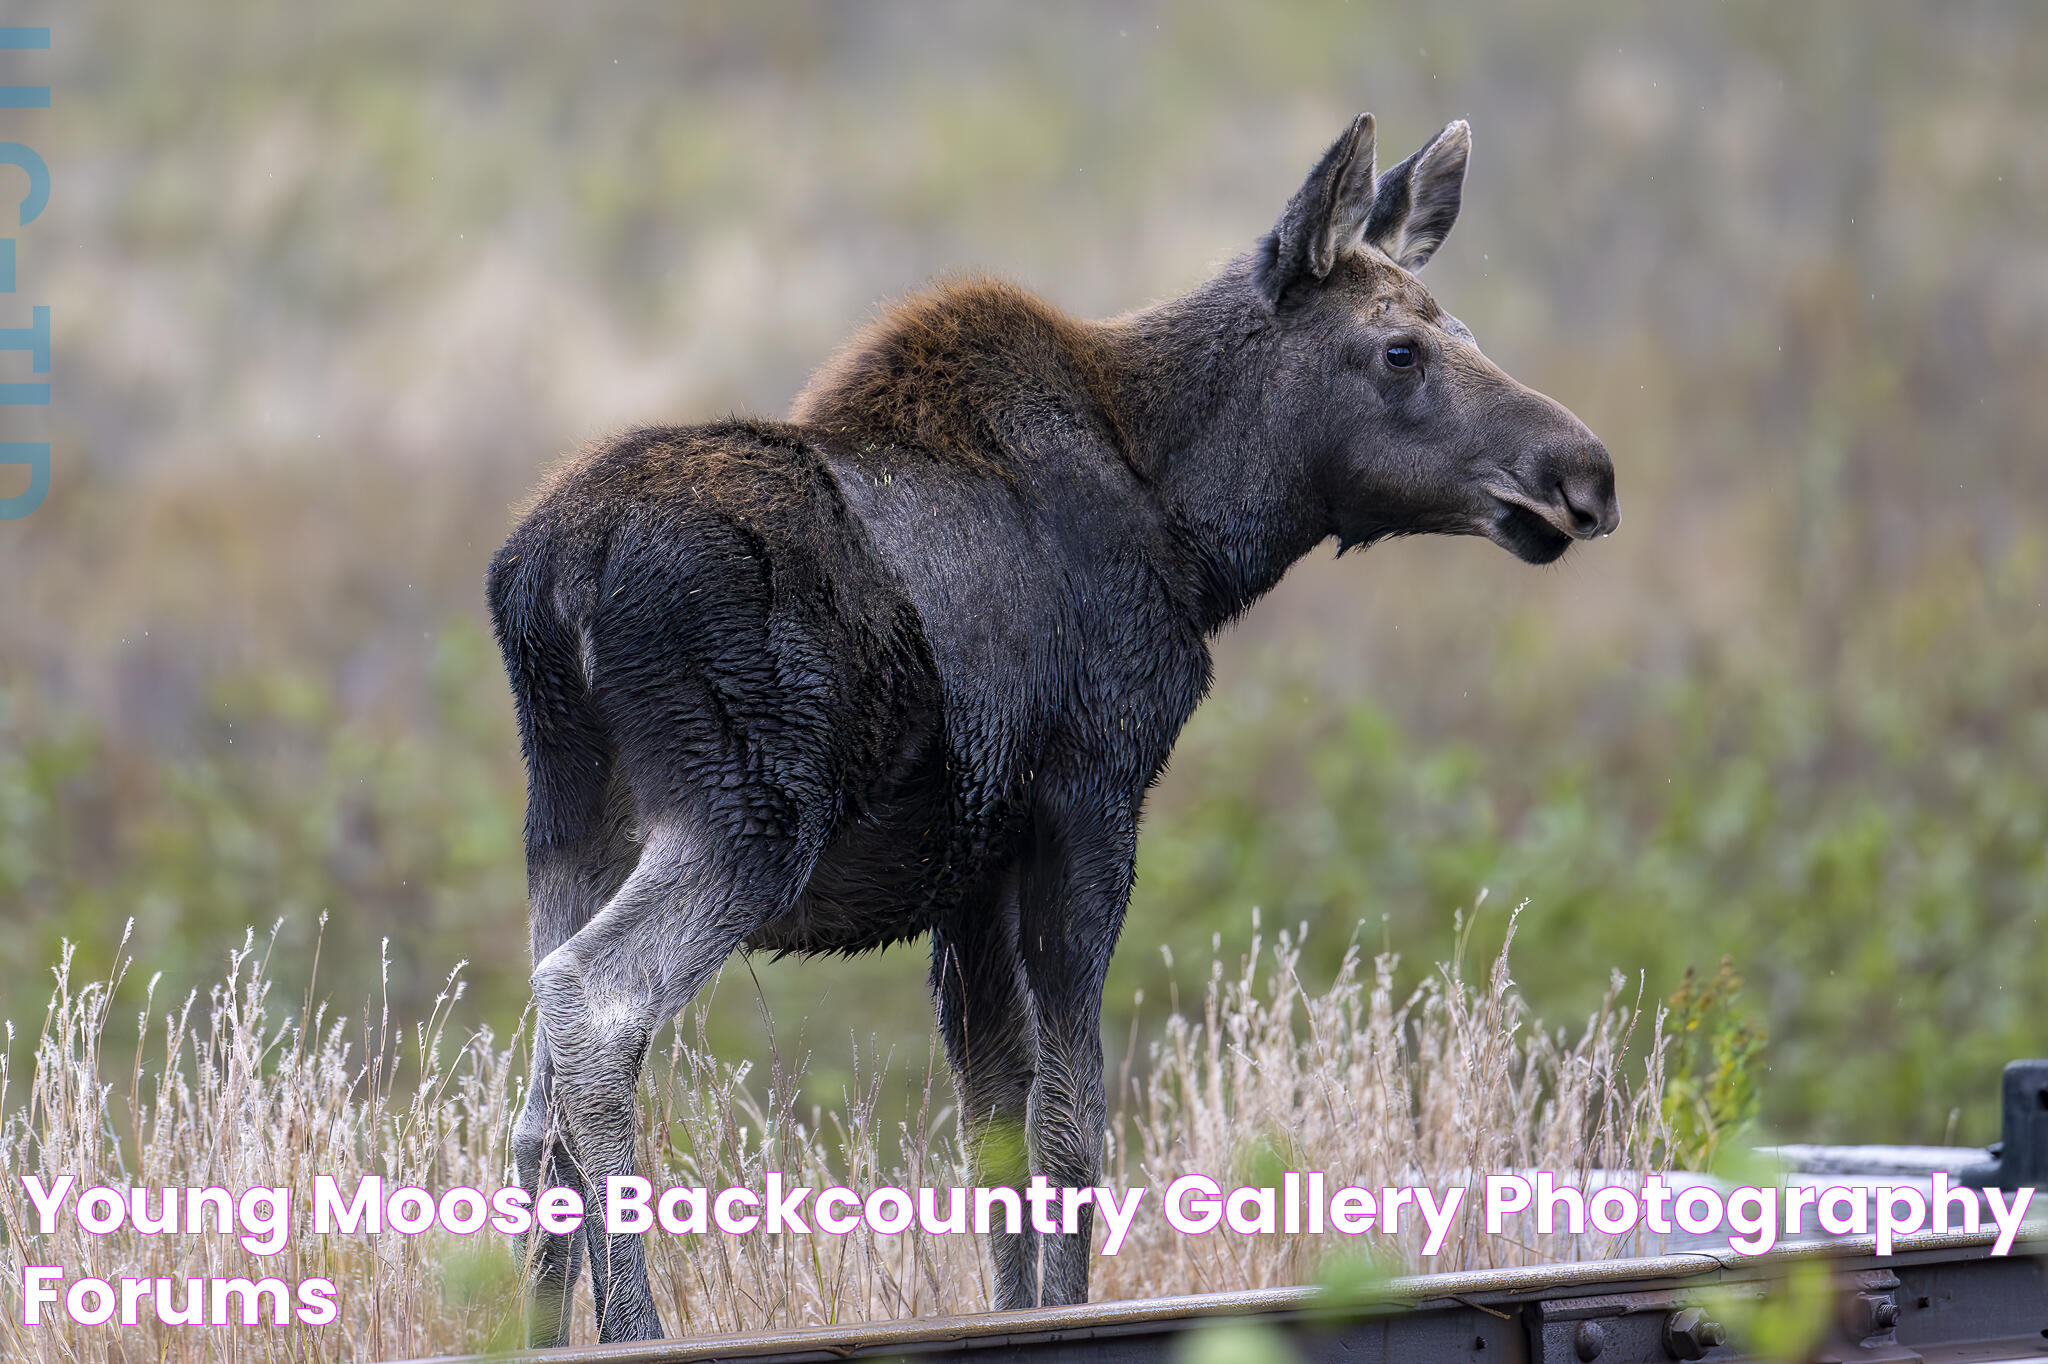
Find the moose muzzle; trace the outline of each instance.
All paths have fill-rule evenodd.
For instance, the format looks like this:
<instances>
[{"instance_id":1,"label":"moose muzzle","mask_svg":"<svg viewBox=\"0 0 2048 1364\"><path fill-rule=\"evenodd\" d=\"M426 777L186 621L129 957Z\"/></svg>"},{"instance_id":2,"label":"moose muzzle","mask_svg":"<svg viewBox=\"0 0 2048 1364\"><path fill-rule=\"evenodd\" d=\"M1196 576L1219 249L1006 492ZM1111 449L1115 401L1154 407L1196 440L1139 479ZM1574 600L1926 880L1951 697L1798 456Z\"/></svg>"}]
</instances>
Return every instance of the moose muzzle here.
<instances>
[{"instance_id":1,"label":"moose muzzle","mask_svg":"<svg viewBox=\"0 0 2048 1364\"><path fill-rule=\"evenodd\" d=\"M1526 450L1483 486L1497 507L1485 529L1487 535L1529 563L1548 563L1561 556L1574 540L1588 540L1614 532L1620 520L1612 462L1604 445L1574 419L1575 430Z\"/></svg>"}]
</instances>

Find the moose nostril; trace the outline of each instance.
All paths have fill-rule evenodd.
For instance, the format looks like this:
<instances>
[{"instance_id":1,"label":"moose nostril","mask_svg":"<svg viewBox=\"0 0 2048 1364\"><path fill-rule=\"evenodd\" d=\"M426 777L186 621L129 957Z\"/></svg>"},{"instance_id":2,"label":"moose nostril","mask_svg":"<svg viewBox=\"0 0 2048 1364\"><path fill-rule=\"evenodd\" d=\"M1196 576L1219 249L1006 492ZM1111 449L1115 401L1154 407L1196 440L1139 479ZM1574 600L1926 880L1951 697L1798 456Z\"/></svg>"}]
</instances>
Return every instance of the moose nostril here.
<instances>
[{"instance_id":1,"label":"moose nostril","mask_svg":"<svg viewBox=\"0 0 2048 1364\"><path fill-rule=\"evenodd\" d=\"M1591 536L1602 523L1607 499L1600 497L1595 489L1585 486L1573 487L1570 483L1560 482L1556 490L1558 501L1566 512L1575 530L1585 535Z\"/></svg>"}]
</instances>

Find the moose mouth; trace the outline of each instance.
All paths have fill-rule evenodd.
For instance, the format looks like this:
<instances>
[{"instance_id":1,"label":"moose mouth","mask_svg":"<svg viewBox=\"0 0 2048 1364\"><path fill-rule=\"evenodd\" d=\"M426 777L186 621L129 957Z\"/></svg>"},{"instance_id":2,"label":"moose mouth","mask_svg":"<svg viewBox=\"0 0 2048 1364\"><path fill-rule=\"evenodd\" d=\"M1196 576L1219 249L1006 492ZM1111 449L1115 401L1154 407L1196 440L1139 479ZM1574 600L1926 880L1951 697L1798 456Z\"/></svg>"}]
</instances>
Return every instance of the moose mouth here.
<instances>
[{"instance_id":1,"label":"moose mouth","mask_svg":"<svg viewBox=\"0 0 2048 1364\"><path fill-rule=\"evenodd\" d=\"M1558 529L1538 513L1524 505L1496 498L1499 510L1486 524L1486 536L1529 564L1548 564L1560 558L1574 541L1574 537Z\"/></svg>"}]
</instances>

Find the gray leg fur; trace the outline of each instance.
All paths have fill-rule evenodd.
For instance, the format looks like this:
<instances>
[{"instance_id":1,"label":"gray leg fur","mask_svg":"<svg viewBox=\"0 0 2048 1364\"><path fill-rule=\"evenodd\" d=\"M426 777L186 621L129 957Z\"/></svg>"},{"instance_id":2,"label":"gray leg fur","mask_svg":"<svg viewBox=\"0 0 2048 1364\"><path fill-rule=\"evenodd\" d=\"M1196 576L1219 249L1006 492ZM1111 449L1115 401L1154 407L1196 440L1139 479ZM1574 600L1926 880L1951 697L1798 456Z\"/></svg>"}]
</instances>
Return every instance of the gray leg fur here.
<instances>
[{"instance_id":1,"label":"gray leg fur","mask_svg":"<svg viewBox=\"0 0 2048 1364\"><path fill-rule=\"evenodd\" d=\"M637 1083L652 1034L692 999L746 935L789 903L802 880L782 880L767 870L779 857L722 855L721 838L694 835L680 820L652 824L638 864L603 911L535 966L534 993L549 1055L554 1112L571 1158L584 1179L588 1257L602 1341L660 1338L662 1330L649 1285L641 1236L603 1234L605 1180L634 1171Z\"/></svg>"},{"instance_id":2,"label":"gray leg fur","mask_svg":"<svg viewBox=\"0 0 2048 1364\"><path fill-rule=\"evenodd\" d=\"M536 964L576 933L614 895L634 866L639 850L631 835L631 794L616 780L607 791L605 815L576 847L536 850L529 862L531 947ZM583 1193L583 1182L551 1117L552 1065L544 1031L537 1026L527 1095L513 1130L512 1146L519 1182L531 1193L559 1185ZM527 1342L534 1347L550 1347L566 1341L573 1313L574 1289L583 1256L583 1237L544 1234L537 1229L520 1244L527 1287Z\"/></svg>"}]
</instances>

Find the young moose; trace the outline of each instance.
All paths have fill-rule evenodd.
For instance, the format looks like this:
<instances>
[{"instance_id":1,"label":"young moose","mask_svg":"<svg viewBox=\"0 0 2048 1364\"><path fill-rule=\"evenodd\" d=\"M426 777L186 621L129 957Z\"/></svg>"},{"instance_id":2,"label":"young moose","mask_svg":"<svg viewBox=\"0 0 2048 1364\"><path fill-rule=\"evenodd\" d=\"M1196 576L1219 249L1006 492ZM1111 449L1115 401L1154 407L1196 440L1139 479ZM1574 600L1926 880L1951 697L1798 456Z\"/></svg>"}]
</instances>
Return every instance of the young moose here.
<instances>
[{"instance_id":1,"label":"young moose","mask_svg":"<svg viewBox=\"0 0 2048 1364\"><path fill-rule=\"evenodd\" d=\"M529 1335L537 1345L561 1340L585 1257L604 1340L660 1336L639 1237L603 1233L605 1179L632 1170L637 1080L653 1031L688 1003L735 949L847 954L931 934L931 986L978 1183L1097 1184L1105 1132L1099 1000L1131 890L1141 802L1211 678L1207 640L1325 539L1347 547L1415 533L1482 534L1533 564L1614 529L1618 516L1608 452L1570 411L1503 374L1415 279L1458 214L1470 132L1454 121L1414 155L1376 176L1373 119L1362 115L1335 141L1259 246L1188 295L1104 322L1081 322L1006 284L954 282L896 305L817 374L786 421L635 430L554 476L491 565L487 590L529 765L528 858L538 1037L531 1095L513 1136L520 1180L584 1190L586 1230L530 1246ZM998 1235L992 1248L998 1308L1085 1301L1091 1224L1084 1211L1077 1236Z\"/></svg>"}]
</instances>

